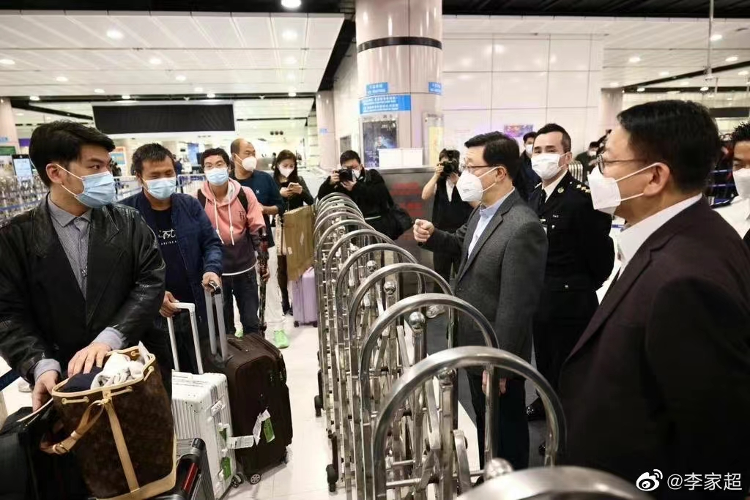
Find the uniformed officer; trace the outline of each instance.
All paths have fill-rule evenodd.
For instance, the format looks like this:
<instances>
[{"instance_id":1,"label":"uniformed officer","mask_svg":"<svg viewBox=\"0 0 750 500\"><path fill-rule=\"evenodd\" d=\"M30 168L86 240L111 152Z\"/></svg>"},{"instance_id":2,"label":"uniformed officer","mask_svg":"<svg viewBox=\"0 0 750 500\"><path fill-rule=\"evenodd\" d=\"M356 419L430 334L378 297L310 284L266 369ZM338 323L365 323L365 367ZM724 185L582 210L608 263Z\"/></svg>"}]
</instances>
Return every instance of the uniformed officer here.
<instances>
[{"instance_id":1,"label":"uniformed officer","mask_svg":"<svg viewBox=\"0 0 750 500\"><path fill-rule=\"evenodd\" d=\"M571 138L564 128L556 124L549 124L538 131L533 150L532 167L542 180L530 196L529 204L537 213L546 230L549 244L544 286L534 321L533 336L537 368L556 390L561 366L585 329L598 306L597 291L610 275L614 264L614 244L610 237L611 216L593 209L589 188L574 178L568 170L568 165L572 161ZM542 402L538 399L526 408L529 420L545 419Z\"/></svg>"},{"instance_id":2,"label":"uniformed officer","mask_svg":"<svg viewBox=\"0 0 750 500\"><path fill-rule=\"evenodd\" d=\"M732 135L732 147L733 153L732 162L733 178L738 195L727 205L715 209L725 220L731 224L750 247L750 121L737 127Z\"/></svg>"}]
</instances>

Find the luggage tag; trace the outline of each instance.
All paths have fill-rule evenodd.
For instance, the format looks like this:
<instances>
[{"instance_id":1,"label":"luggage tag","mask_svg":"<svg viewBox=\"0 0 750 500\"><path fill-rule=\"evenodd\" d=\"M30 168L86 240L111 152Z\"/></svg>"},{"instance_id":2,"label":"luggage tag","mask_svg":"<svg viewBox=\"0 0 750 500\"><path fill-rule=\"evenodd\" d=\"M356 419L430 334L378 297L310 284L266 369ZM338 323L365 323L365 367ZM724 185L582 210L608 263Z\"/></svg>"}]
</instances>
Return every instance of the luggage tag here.
<instances>
[{"instance_id":1,"label":"luggage tag","mask_svg":"<svg viewBox=\"0 0 750 500\"><path fill-rule=\"evenodd\" d=\"M227 440L227 445L229 449L239 449L250 448L255 445L255 437L252 435L248 435L246 436L242 436L232 437Z\"/></svg>"},{"instance_id":2,"label":"luggage tag","mask_svg":"<svg viewBox=\"0 0 750 500\"><path fill-rule=\"evenodd\" d=\"M253 431L253 435L256 443L260 443L261 437L261 431L263 431L267 442L271 442L275 437L270 421L270 415L267 409L264 412L258 415ZM268 421L268 424L264 423Z\"/></svg>"}]
</instances>

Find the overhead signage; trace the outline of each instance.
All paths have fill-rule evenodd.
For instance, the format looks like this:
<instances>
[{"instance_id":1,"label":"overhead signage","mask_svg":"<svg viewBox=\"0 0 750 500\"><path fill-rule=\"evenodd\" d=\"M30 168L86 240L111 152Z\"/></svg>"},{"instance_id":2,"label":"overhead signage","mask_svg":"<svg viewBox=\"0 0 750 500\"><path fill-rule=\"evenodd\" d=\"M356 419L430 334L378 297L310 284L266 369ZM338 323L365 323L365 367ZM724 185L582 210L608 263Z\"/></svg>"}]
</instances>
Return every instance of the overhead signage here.
<instances>
[{"instance_id":1,"label":"overhead signage","mask_svg":"<svg viewBox=\"0 0 750 500\"><path fill-rule=\"evenodd\" d=\"M428 85L428 89L429 93L433 94L442 95L442 83L436 82L429 82Z\"/></svg>"},{"instance_id":2,"label":"overhead signage","mask_svg":"<svg viewBox=\"0 0 750 500\"><path fill-rule=\"evenodd\" d=\"M368 96L388 94L389 92L389 86L387 82L380 82L366 85L366 95Z\"/></svg>"},{"instance_id":3,"label":"overhead signage","mask_svg":"<svg viewBox=\"0 0 750 500\"><path fill-rule=\"evenodd\" d=\"M360 100L360 114L380 113L389 112L394 112L411 111L411 95L387 95L385 96L376 96L364 98Z\"/></svg>"}]
</instances>

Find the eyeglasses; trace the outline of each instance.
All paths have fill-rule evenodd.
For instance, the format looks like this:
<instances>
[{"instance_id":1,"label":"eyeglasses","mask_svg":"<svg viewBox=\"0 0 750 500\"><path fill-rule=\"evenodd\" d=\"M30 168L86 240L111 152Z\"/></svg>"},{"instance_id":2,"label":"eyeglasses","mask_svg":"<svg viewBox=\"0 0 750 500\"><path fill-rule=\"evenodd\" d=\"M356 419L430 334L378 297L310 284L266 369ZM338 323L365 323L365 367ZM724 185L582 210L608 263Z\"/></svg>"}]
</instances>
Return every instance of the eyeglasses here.
<instances>
[{"instance_id":1,"label":"eyeglasses","mask_svg":"<svg viewBox=\"0 0 750 500\"><path fill-rule=\"evenodd\" d=\"M487 168L494 168L490 165L474 165L468 166L470 165L464 165L463 170L473 175L476 169Z\"/></svg>"},{"instance_id":2,"label":"eyeglasses","mask_svg":"<svg viewBox=\"0 0 750 500\"><path fill-rule=\"evenodd\" d=\"M595 160L595 165L599 172L603 174L607 164L617 163L636 162L641 162L647 160L639 159L612 160L605 160L602 155L598 155Z\"/></svg>"}]
</instances>

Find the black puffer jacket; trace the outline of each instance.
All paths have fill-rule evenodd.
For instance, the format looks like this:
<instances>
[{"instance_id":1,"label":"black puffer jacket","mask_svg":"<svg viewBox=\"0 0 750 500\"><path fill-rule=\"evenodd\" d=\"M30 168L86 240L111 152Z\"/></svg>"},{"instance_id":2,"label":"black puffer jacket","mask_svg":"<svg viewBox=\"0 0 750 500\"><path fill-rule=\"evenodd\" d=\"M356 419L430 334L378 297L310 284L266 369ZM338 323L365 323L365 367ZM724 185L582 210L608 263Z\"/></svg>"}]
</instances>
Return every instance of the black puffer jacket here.
<instances>
[{"instance_id":1,"label":"black puffer jacket","mask_svg":"<svg viewBox=\"0 0 750 500\"><path fill-rule=\"evenodd\" d=\"M135 209L118 205L111 205L92 211L89 242L87 293L84 299L51 221L46 198L35 209L14 218L0 229L0 353L9 365L29 381L33 381L33 367L42 358L56 359L64 370L75 353L90 344L105 327L115 327L126 339L126 348L142 341L157 356L163 368L170 365L169 345L163 333L152 328L164 296L165 268L155 236Z\"/></svg>"}]
</instances>

